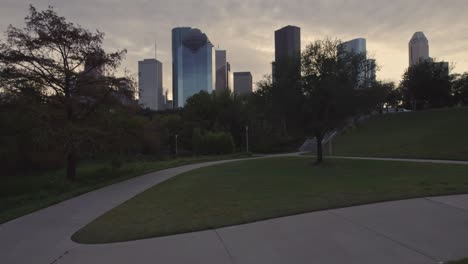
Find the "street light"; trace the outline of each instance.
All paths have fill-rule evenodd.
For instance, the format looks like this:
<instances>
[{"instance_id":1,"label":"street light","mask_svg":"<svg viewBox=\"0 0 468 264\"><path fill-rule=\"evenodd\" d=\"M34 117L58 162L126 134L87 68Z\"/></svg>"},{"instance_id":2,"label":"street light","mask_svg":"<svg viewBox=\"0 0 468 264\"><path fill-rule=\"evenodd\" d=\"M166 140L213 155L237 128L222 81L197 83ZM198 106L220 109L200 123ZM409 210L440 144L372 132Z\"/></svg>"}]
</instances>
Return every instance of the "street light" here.
<instances>
[{"instance_id":1,"label":"street light","mask_svg":"<svg viewBox=\"0 0 468 264\"><path fill-rule=\"evenodd\" d=\"M177 157L178 153L178 134L175 134L175 154Z\"/></svg>"},{"instance_id":2,"label":"street light","mask_svg":"<svg viewBox=\"0 0 468 264\"><path fill-rule=\"evenodd\" d=\"M246 152L249 153L249 137L248 130L248 126L245 126L246 140Z\"/></svg>"}]
</instances>

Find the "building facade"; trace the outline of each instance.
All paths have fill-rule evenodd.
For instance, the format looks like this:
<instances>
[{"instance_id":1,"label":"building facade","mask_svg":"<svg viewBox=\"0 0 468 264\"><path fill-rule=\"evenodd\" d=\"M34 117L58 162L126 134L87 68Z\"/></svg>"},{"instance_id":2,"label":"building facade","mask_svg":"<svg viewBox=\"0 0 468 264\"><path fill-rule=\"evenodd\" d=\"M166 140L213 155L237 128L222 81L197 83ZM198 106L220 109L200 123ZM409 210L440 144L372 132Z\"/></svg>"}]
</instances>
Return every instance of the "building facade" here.
<instances>
[{"instance_id":1,"label":"building facade","mask_svg":"<svg viewBox=\"0 0 468 264\"><path fill-rule=\"evenodd\" d=\"M238 95L243 95L248 94L253 92L253 81L252 74L249 72L235 72L234 75L234 93Z\"/></svg>"},{"instance_id":2,"label":"building facade","mask_svg":"<svg viewBox=\"0 0 468 264\"><path fill-rule=\"evenodd\" d=\"M341 52L360 53L364 53L364 55L367 51L367 44L366 39L362 38L357 38L352 40L344 42L341 44L340 44L339 48Z\"/></svg>"},{"instance_id":3,"label":"building facade","mask_svg":"<svg viewBox=\"0 0 468 264\"><path fill-rule=\"evenodd\" d=\"M429 43L427 38L426 37L423 32L416 32L413 36L409 42L409 66L412 66L419 63L419 62L428 60L430 59L429 54Z\"/></svg>"},{"instance_id":4,"label":"building facade","mask_svg":"<svg viewBox=\"0 0 468 264\"><path fill-rule=\"evenodd\" d=\"M299 27L290 25L275 31L275 60L273 64L273 79L276 80L281 78L283 74L292 75L300 79L301 71L300 73L301 57L301 32Z\"/></svg>"},{"instance_id":5,"label":"building facade","mask_svg":"<svg viewBox=\"0 0 468 264\"><path fill-rule=\"evenodd\" d=\"M365 61L365 65L362 65L362 69L360 69L357 75L357 82L359 87L364 87L364 84L367 84L367 87L371 86L372 82L376 81L376 72L377 68L375 59L367 59L367 42L365 38L357 38L352 40L341 43L338 47L338 56L344 56L348 53L359 54L364 56Z\"/></svg>"},{"instance_id":6,"label":"building facade","mask_svg":"<svg viewBox=\"0 0 468 264\"><path fill-rule=\"evenodd\" d=\"M234 77L233 73L231 69L231 66L229 62L227 62L227 76L228 82L227 80L228 88L233 94L234 90Z\"/></svg>"},{"instance_id":7,"label":"building facade","mask_svg":"<svg viewBox=\"0 0 468 264\"><path fill-rule=\"evenodd\" d=\"M228 75L227 58L227 54L225 50L216 50L216 91L228 90Z\"/></svg>"},{"instance_id":8,"label":"building facade","mask_svg":"<svg viewBox=\"0 0 468 264\"><path fill-rule=\"evenodd\" d=\"M139 104L146 108L150 108L152 110L162 110L165 108L164 103L163 90L162 71L163 71L161 62L155 59L147 59L138 62L138 70Z\"/></svg>"},{"instance_id":9,"label":"building facade","mask_svg":"<svg viewBox=\"0 0 468 264\"><path fill-rule=\"evenodd\" d=\"M201 91L205 91L211 93L216 87L216 56L214 47L205 34L198 29L185 27L183 28L173 28L172 33L173 71L173 96L174 108L179 108L184 106L188 98Z\"/></svg>"}]
</instances>

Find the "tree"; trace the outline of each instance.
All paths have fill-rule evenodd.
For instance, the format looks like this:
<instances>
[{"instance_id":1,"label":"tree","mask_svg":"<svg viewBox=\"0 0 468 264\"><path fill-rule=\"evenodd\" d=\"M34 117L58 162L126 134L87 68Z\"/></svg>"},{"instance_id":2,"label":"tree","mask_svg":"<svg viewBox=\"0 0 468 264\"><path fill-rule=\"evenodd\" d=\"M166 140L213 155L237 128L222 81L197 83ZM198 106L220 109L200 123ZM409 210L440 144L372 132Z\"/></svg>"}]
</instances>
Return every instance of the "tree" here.
<instances>
[{"instance_id":1,"label":"tree","mask_svg":"<svg viewBox=\"0 0 468 264\"><path fill-rule=\"evenodd\" d=\"M126 51L124 50L106 54L101 47L103 42L104 34L98 31L94 33L82 28L78 25L66 21L65 17L59 16L51 6L46 11L39 11L34 7L30 5L29 14L25 19L26 26L22 29L14 27L10 25L6 32L6 40L0 42L0 86L12 93L24 93L30 91L43 103L61 110L64 115L63 134L65 139L64 150L66 154L67 178L71 180L75 179L81 131L78 124L86 119L108 100L111 93L119 91L126 78L116 78L113 74L120 63Z\"/></svg>"},{"instance_id":2,"label":"tree","mask_svg":"<svg viewBox=\"0 0 468 264\"><path fill-rule=\"evenodd\" d=\"M281 62L273 62L273 75L271 85L271 101L274 107L270 109L272 112L272 120L273 124L280 132L284 137L292 134L296 134L302 125L299 117L297 114L300 110L303 97L301 91L300 58L295 58L295 56L282 58Z\"/></svg>"},{"instance_id":3,"label":"tree","mask_svg":"<svg viewBox=\"0 0 468 264\"><path fill-rule=\"evenodd\" d=\"M454 95L454 99L455 103L462 105L468 105L468 72L465 72L464 74L458 75L453 76L453 80L451 84L452 88L452 91Z\"/></svg>"},{"instance_id":4,"label":"tree","mask_svg":"<svg viewBox=\"0 0 468 264\"><path fill-rule=\"evenodd\" d=\"M191 124L192 130L197 127L203 131L222 132L229 132L233 137L236 144L240 145L244 134L243 129L247 122L247 116L242 98L234 94L227 90L228 91L220 91L209 94L204 91L199 92L188 99L183 111L183 116L186 124Z\"/></svg>"},{"instance_id":5,"label":"tree","mask_svg":"<svg viewBox=\"0 0 468 264\"><path fill-rule=\"evenodd\" d=\"M405 106L414 110L418 110L426 108L438 108L450 105L451 99L451 95L449 77L449 68L448 63L431 61L423 61L415 65L409 67L405 72L399 87L402 89L403 99Z\"/></svg>"},{"instance_id":6,"label":"tree","mask_svg":"<svg viewBox=\"0 0 468 264\"><path fill-rule=\"evenodd\" d=\"M317 155L316 164L322 163L323 159L322 142L327 132L340 127L346 120L359 112L361 107L358 102L358 80L357 75L366 63L366 58L364 54L349 53L345 55L339 53L338 48L341 41L326 39L316 41L308 45L302 55L303 94L305 98L302 110L304 128L306 133L314 135L317 141Z\"/></svg>"},{"instance_id":7,"label":"tree","mask_svg":"<svg viewBox=\"0 0 468 264\"><path fill-rule=\"evenodd\" d=\"M391 85L391 89L387 96L385 100L385 104L388 111L389 106L390 107L392 107L397 108L401 102L403 98L402 97L401 89L397 88L396 88L394 83L390 83Z\"/></svg>"}]
</instances>

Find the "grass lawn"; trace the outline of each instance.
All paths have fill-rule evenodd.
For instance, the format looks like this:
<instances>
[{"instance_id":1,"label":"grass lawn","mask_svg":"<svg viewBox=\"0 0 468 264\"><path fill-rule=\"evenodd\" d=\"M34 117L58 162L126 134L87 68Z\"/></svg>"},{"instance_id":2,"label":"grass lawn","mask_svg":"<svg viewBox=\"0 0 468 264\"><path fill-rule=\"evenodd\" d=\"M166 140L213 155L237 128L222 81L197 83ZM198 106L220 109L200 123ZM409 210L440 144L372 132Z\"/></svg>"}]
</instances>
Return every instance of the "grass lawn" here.
<instances>
[{"instance_id":1,"label":"grass lawn","mask_svg":"<svg viewBox=\"0 0 468 264\"><path fill-rule=\"evenodd\" d=\"M376 116L364 122L356 128L338 137L334 143L334 154L346 156L368 156L383 157L416 158L455 160L468 160L468 107L457 108L434 110L418 112L388 114Z\"/></svg>"},{"instance_id":2,"label":"grass lawn","mask_svg":"<svg viewBox=\"0 0 468 264\"><path fill-rule=\"evenodd\" d=\"M313 211L383 201L428 196L451 194L468 193L468 165L427 164L403 162L330 159L322 166L312 166L313 159L309 157L282 157L238 162L202 168L182 174L148 190L103 215L73 235L73 240L82 243L105 243L134 240L216 228Z\"/></svg>"},{"instance_id":3,"label":"grass lawn","mask_svg":"<svg viewBox=\"0 0 468 264\"><path fill-rule=\"evenodd\" d=\"M183 158L161 161L152 161L148 160L144 161L135 161L126 163L119 169L112 169L109 161L81 163L77 171L78 179L74 182L70 182L65 179L65 171L61 170L48 172L35 173L27 175L19 175L8 177L0 177L0 224L13 219L87 192L118 182L150 172L184 165L202 162L226 159L248 157L248 154L233 154L235 155L217 156L207 156Z\"/></svg>"},{"instance_id":4,"label":"grass lawn","mask_svg":"<svg viewBox=\"0 0 468 264\"><path fill-rule=\"evenodd\" d=\"M468 264L468 258L466 259L465 259L458 261L449 262L448 264Z\"/></svg>"}]
</instances>

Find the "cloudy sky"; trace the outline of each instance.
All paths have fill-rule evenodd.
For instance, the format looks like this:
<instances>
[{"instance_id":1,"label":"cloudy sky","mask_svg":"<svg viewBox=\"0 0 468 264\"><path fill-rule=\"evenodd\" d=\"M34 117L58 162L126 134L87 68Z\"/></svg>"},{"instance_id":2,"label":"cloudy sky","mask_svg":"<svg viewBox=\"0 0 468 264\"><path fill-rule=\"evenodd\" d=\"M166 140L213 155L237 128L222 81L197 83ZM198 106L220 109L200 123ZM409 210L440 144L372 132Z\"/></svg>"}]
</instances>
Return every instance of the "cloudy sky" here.
<instances>
[{"instance_id":1,"label":"cloudy sky","mask_svg":"<svg viewBox=\"0 0 468 264\"><path fill-rule=\"evenodd\" d=\"M171 28L179 26L197 27L206 33L215 46L228 51L228 58L234 71L251 71L256 82L271 71L270 64L274 56L274 30L290 24L302 27L302 47L314 40L329 37L345 40L360 37L366 38L368 51L376 58L381 69L378 73L378 79L398 82L408 62L408 42L415 31L424 31L429 40L431 57L455 63L455 72L468 71L468 0L290 0L132 0L122 1L116 0L0 0L0 29L3 33L8 25L22 26L30 3L42 10L49 5L54 6L60 15L65 15L69 20L92 30L97 29L106 33L105 48L109 51L125 48L129 51L123 66L136 74L138 60L154 57L154 41L158 42L158 57L164 64L164 87L170 90L172 86L171 57Z\"/></svg>"}]
</instances>

